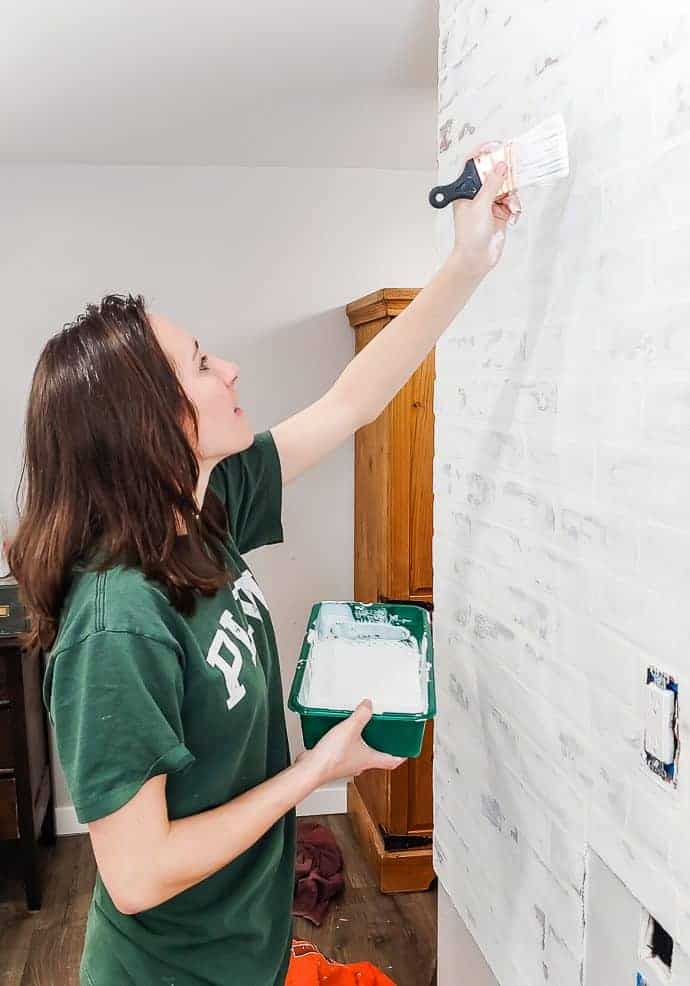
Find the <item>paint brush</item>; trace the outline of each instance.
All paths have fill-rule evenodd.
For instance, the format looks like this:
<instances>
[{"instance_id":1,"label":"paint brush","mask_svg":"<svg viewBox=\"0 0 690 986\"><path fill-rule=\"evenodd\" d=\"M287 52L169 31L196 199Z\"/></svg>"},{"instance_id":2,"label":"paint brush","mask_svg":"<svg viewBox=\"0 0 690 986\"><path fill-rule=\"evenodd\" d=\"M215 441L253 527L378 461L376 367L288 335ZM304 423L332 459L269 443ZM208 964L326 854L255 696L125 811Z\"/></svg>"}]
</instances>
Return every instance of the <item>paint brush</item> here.
<instances>
[{"instance_id":1,"label":"paint brush","mask_svg":"<svg viewBox=\"0 0 690 986\"><path fill-rule=\"evenodd\" d=\"M568 146L564 118L557 113L521 136L504 143L494 150L484 152L468 160L461 175L452 184L435 186L429 193L429 203L436 208L443 208L455 199L473 199L482 187L483 180L499 161L505 161L508 170L497 198L516 190L554 178L563 177L569 174Z\"/></svg>"}]
</instances>

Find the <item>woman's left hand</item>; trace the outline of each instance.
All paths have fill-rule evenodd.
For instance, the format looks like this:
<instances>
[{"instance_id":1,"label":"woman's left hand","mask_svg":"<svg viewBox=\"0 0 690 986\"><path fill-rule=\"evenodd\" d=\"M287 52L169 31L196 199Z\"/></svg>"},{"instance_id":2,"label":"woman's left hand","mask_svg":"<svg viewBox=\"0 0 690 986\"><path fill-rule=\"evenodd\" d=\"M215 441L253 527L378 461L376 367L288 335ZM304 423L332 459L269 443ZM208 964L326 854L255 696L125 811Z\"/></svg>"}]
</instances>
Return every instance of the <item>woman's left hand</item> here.
<instances>
[{"instance_id":1,"label":"woman's left hand","mask_svg":"<svg viewBox=\"0 0 690 986\"><path fill-rule=\"evenodd\" d=\"M505 177L505 165L501 162L486 177L478 194L471 200L453 200L455 235L455 252L460 256L463 266L481 278L497 264L503 252L507 224L515 225L522 210L520 200L516 191L497 196ZM487 142L475 148L470 157L476 157L485 152L494 150L501 146L500 142Z\"/></svg>"}]
</instances>

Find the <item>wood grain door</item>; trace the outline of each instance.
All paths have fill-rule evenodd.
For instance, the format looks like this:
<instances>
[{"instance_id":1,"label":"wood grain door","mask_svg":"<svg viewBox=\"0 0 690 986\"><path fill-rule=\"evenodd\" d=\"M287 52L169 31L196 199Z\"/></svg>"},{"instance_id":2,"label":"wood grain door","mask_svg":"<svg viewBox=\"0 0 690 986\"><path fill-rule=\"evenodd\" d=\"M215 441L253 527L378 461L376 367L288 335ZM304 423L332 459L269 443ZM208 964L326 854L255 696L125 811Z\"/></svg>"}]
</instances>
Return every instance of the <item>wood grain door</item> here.
<instances>
[{"instance_id":1,"label":"wood grain door","mask_svg":"<svg viewBox=\"0 0 690 986\"><path fill-rule=\"evenodd\" d=\"M433 483L434 427L433 404L435 369L435 351L432 350L413 376L411 382L410 460L409 535L410 554L409 559L409 599L429 602L432 598Z\"/></svg>"},{"instance_id":2,"label":"wood grain door","mask_svg":"<svg viewBox=\"0 0 690 986\"><path fill-rule=\"evenodd\" d=\"M433 416L434 354L433 350L388 406L389 468L388 486L389 504L387 519L388 537L388 577L384 583L383 595L385 599L432 602L433 468L434 421Z\"/></svg>"},{"instance_id":3,"label":"wood grain door","mask_svg":"<svg viewBox=\"0 0 690 986\"><path fill-rule=\"evenodd\" d=\"M355 599L364 602L377 602L386 577L388 552L387 543L387 492L389 484L389 456L388 413L387 408L375 421L361 428L355 433L354 442L355 451L354 520L354 585ZM380 330L390 319L386 318L372 321L360 327L356 334L356 352L360 351Z\"/></svg>"},{"instance_id":4,"label":"wood grain door","mask_svg":"<svg viewBox=\"0 0 690 986\"><path fill-rule=\"evenodd\" d=\"M355 436L355 598L365 602L387 600L432 605L433 460L434 444L433 396L436 358L433 350L376 421L358 430ZM374 825L390 836L431 836L433 826L432 765L433 743L433 722L427 724L421 757L409 760L396 771L367 771L354 781ZM358 353L417 293L386 288L348 306L348 313L355 332L355 348Z\"/></svg>"}]
</instances>

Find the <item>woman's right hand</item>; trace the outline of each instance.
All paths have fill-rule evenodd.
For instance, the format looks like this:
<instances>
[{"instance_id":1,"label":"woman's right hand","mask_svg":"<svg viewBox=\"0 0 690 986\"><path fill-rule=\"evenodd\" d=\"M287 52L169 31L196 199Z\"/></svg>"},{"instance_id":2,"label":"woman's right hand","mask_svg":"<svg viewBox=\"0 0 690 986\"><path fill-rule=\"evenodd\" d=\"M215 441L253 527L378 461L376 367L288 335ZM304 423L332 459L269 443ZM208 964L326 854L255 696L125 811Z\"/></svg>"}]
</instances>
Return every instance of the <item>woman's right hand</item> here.
<instances>
[{"instance_id":1,"label":"woman's right hand","mask_svg":"<svg viewBox=\"0 0 690 986\"><path fill-rule=\"evenodd\" d=\"M453 253L459 257L464 269L471 272L480 280L499 262L505 242L507 224L515 225L521 212L521 202L516 192L499 195L507 170L504 163L500 163L486 175L479 193L471 200L460 199L453 201L455 237ZM497 140L479 145L470 155L470 159L497 150L502 145Z\"/></svg>"},{"instance_id":2,"label":"woman's right hand","mask_svg":"<svg viewBox=\"0 0 690 986\"><path fill-rule=\"evenodd\" d=\"M373 715L373 707L370 700L364 699L348 718L329 730L313 748L305 751L296 758L296 762L309 763L316 773L319 785L343 778L356 776L366 770L375 768L392 770L401 765L406 758L397 757L374 750L363 741L361 733Z\"/></svg>"}]
</instances>

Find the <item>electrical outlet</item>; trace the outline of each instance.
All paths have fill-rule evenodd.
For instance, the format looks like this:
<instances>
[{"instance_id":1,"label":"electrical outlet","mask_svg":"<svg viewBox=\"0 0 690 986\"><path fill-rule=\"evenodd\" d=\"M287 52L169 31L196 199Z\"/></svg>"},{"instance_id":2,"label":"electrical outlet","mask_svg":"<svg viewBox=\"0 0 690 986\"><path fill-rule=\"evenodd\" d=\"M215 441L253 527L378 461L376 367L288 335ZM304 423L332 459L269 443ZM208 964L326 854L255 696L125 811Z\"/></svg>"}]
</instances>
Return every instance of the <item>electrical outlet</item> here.
<instances>
[{"instance_id":1,"label":"electrical outlet","mask_svg":"<svg viewBox=\"0 0 690 986\"><path fill-rule=\"evenodd\" d=\"M675 754L674 720L675 714L675 694L671 689L659 687L654 681L647 683L647 712L645 726L645 749L647 753L659 760L664 764L669 764L673 762Z\"/></svg>"},{"instance_id":2,"label":"electrical outlet","mask_svg":"<svg viewBox=\"0 0 690 986\"><path fill-rule=\"evenodd\" d=\"M651 667L647 669L646 692L647 701L645 718L644 755L648 767L664 781L675 785L678 749L678 727L677 720L678 686L674 678L658 669Z\"/></svg>"}]
</instances>

